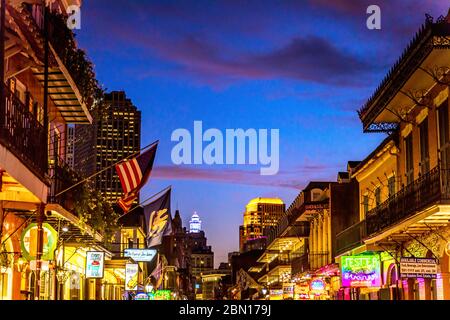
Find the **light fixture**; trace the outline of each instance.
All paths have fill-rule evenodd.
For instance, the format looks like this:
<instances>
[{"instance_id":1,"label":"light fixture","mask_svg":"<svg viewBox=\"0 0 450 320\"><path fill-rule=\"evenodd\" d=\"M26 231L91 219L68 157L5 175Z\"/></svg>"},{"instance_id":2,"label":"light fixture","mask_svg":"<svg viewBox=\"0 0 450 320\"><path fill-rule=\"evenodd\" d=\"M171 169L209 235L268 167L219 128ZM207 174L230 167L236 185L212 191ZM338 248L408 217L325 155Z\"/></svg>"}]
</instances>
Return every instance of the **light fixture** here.
<instances>
[{"instance_id":1,"label":"light fixture","mask_svg":"<svg viewBox=\"0 0 450 320\"><path fill-rule=\"evenodd\" d=\"M62 226L62 231L64 232L68 232L69 230L69 226L70 225L66 224Z\"/></svg>"},{"instance_id":2,"label":"light fixture","mask_svg":"<svg viewBox=\"0 0 450 320\"><path fill-rule=\"evenodd\" d=\"M20 257L16 262L15 264L18 272L21 273L25 271L27 267L28 262L27 261L27 260L22 257Z\"/></svg>"}]
</instances>

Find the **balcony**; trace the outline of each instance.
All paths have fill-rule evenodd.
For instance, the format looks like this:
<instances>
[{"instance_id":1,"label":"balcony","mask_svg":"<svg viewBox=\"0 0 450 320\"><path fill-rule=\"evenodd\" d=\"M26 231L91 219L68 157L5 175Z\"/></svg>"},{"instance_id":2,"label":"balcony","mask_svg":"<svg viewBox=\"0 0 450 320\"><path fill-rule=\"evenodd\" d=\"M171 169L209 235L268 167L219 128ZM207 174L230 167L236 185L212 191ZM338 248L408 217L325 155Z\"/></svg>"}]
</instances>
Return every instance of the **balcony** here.
<instances>
[{"instance_id":1,"label":"balcony","mask_svg":"<svg viewBox=\"0 0 450 320\"><path fill-rule=\"evenodd\" d=\"M305 253L292 259L291 264L292 275L296 275L310 270L309 259L309 257L307 253Z\"/></svg>"},{"instance_id":2,"label":"balcony","mask_svg":"<svg viewBox=\"0 0 450 320\"><path fill-rule=\"evenodd\" d=\"M47 143L45 131L43 126L36 118L14 94L3 84L3 88L5 95L4 100L0 107L0 142L18 158L22 161L25 166L27 167L42 180L45 179L47 168L46 164L47 158L44 147Z\"/></svg>"},{"instance_id":3,"label":"balcony","mask_svg":"<svg viewBox=\"0 0 450 320\"><path fill-rule=\"evenodd\" d=\"M73 33L66 25L66 18L62 15L48 11L49 68L48 73L48 94L51 99L67 123L87 124L92 122L92 117L89 110L95 100L101 96L102 92L95 77L92 64L87 58L85 52L77 47ZM23 37L20 44L20 50L34 57L36 63L32 65L31 69L37 80L43 84L45 79L44 68L45 36L43 28L42 4L32 4L28 3L16 8L8 7L8 11L12 18L10 22L13 28L19 29Z\"/></svg>"},{"instance_id":4,"label":"balcony","mask_svg":"<svg viewBox=\"0 0 450 320\"><path fill-rule=\"evenodd\" d=\"M442 169L438 166L412 183L401 190L393 196L387 199L386 201L367 213L366 221L367 229L367 236L371 236L380 232L408 218L434 204L443 203L450 201L449 169Z\"/></svg>"},{"instance_id":5,"label":"balcony","mask_svg":"<svg viewBox=\"0 0 450 320\"><path fill-rule=\"evenodd\" d=\"M365 238L367 233L366 230L366 221L364 220L355 224L336 235L336 254L339 255L360 245L363 243L363 239Z\"/></svg>"},{"instance_id":6,"label":"balcony","mask_svg":"<svg viewBox=\"0 0 450 320\"><path fill-rule=\"evenodd\" d=\"M59 195L58 194L68 188L74 185L79 179L75 171L64 161L60 158L55 156L50 162L49 171L51 178L51 186L49 198L50 203L58 204L68 211L73 213L74 209L74 203L75 201L73 196L75 192L81 192L82 184L70 191Z\"/></svg>"}]
</instances>

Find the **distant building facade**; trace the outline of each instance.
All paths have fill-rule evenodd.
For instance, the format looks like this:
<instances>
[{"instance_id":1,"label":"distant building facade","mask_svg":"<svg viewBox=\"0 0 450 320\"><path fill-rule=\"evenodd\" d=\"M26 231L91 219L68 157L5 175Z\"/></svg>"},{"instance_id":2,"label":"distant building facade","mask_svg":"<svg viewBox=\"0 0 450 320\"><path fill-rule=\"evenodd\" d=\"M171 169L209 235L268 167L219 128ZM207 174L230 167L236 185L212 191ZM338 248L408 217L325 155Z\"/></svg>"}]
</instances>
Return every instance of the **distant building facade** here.
<instances>
[{"instance_id":1,"label":"distant building facade","mask_svg":"<svg viewBox=\"0 0 450 320\"><path fill-rule=\"evenodd\" d=\"M200 219L199 215L195 212L192 216L190 221L189 222L190 229L189 232L192 233L196 233L200 232L202 227L201 226L202 221Z\"/></svg>"},{"instance_id":2,"label":"distant building facade","mask_svg":"<svg viewBox=\"0 0 450 320\"><path fill-rule=\"evenodd\" d=\"M281 199L275 198L254 198L247 205L244 214L244 218L243 225L239 228L240 251L243 252L250 248L259 249L264 249L265 245L265 241L256 239L263 239L265 230L276 225L278 221L285 211L285 204ZM254 243L247 243L252 242Z\"/></svg>"},{"instance_id":3,"label":"distant building facade","mask_svg":"<svg viewBox=\"0 0 450 320\"><path fill-rule=\"evenodd\" d=\"M74 158L75 166L85 177L89 176L113 165L121 160L131 156L139 152L141 148L140 138L141 136L141 113L123 91L114 91L105 95L105 103L106 107L103 113L97 117L93 126L76 126L75 131L75 154ZM95 186L104 196L110 203L116 203L123 193L119 178L113 167L109 170L106 170L95 177Z\"/></svg>"}]
</instances>

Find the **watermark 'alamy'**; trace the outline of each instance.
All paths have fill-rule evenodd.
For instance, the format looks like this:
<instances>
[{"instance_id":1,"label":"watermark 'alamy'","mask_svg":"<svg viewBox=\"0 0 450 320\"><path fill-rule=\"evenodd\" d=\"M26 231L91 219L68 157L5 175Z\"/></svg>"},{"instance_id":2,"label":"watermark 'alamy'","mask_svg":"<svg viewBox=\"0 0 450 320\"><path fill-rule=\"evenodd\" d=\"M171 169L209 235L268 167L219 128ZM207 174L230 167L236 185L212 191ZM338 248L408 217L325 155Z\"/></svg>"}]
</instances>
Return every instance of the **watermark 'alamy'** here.
<instances>
[{"instance_id":1,"label":"watermark 'alamy'","mask_svg":"<svg viewBox=\"0 0 450 320\"><path fill-rule=\"evenodd\" d=\"M218 129L212 128L203 132L203 125L202 121L194 121L194 132L192 137L190 130L181 128L174 130L171 136L171 141L178 142L173 148L171 154L172 162L177 165L186 164L205 164L209 165L218 164L225 164L229 165L236 164L241 165L245 164L256 165L261 164L260 175L274 175L278 173L279 169L279 129L270 129L270 155L269 152L269 138L267 129L248 129L244 131L243 129L226 129L225 136L225 140L223 133ZM204 142L208 143L204 148ZM246 153L248 148L248 157Z\"/></svg>"},{"instance_id":2,"label":"watermark 'alamy'","mask_svg":"<svg viewBox=\"0 0 450 320\"><path fill-rule=\"evenodd\" d=\"M371 15L366 19L366 25L369 30L381 30L381 10L379 6L377 5L371 5L367 7L366 13Z\"/></svg>"},{"instance_id":3,"label":"watermark 'alamy'","mask_svg":"<svg viewBox=\"0 0 450 320\"><path fill-rule=\"evenodd\" d=\"M67 27L72 30L77 29L77 30L81 29L81 10L79 6L75 5L71 5L69 6L68 6L66 11L68 15L67 22Z\"/></svg>"}]
</instances>

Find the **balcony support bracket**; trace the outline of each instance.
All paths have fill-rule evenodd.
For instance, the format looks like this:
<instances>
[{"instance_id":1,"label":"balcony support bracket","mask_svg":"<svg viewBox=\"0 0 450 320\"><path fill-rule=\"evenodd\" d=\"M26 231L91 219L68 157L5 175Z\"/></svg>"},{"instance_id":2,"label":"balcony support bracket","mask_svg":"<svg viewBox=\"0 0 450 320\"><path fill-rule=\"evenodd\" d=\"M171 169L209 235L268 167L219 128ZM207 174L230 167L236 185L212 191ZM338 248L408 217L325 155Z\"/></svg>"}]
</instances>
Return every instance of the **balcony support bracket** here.
<instances>
[{"instance_id":1,"label":"balcony support bracket","mask_svg":"<svg viewBox=\"0 0 450 320\"><path fill-rule=\"evenodd\" d=\"M446 242L448 242L448 239L444 237L441 233L436 230L438 229L433 229L431 226L424 222L424 224L430 231L434 233L440 238Z\"/></svg>"},{"instance_id":2,"label":"balcony support bracket","mask_svg":"<svg viewBox=\"0 0 450 320\"><path fill-rule=\"evenodd\" d=\"M416 237L407 232L405 232L405 234L412 238L412 239L416 241L421 245L430 251L434 257L439 263L439 259L440 260L438 256L437 257L431 248L430 248Z\"/></svg>"}]
</instances>

